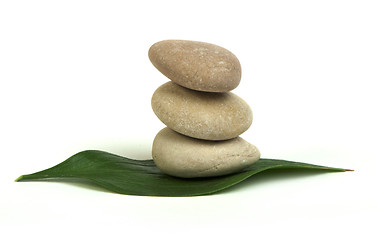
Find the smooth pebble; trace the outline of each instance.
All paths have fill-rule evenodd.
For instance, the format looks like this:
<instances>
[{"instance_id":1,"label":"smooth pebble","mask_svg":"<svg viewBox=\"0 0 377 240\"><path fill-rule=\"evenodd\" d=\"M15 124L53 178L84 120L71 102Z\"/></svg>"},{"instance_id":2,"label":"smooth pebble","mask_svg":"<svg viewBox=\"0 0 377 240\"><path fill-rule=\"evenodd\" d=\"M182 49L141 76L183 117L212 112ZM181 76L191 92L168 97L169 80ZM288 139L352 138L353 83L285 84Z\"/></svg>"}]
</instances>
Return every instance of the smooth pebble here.
<instances>
[{"instance_id":1,"label":"smooth pebble","mask_svg":"<svg viewBox=\"0 0 377 240\"><path fill-rule=\"evenodd\" d=\"M165 173L173 176L186 178L205 177L217 176L229 174L237 172L249 166L259 160L260 156L259 150L253 145L239 137L230 140L222 141L209 141L196 139L182 135L168 128L163 128L156 136L153 143L152 152L152 156L156 165Z\"/></svg>"},{"instance_id":2,"label":"smooth pebble","mask_svg":"<svg viewBox=\"0 0 377 240\"><path fill-rule=\"evenodd\" d=\"M159 71L171 80L180 85L194 90L212 92L224 92L231 91L239 85L241 77L241 66L239 61L236 56L225 48L212 44L203 42L182 40L165 40L156 43L151 46L148 53L151 62Z\"/></svg>"},{"instance_id":3,"label":"smooth pebble","mask_svg":"<svg viewBox=\"0 0 377 240\"><path fill-rule=\"evenodd\" d=\"M252 112L248 104L234 93L208 93L191 90L180 86L172 82L167 82L158 88L154 93L152 97L152 108L157 117L168 127L184 135L205 140L225 140L237 137L248 129L252 122Z\"/></svg>"}]
</instances>

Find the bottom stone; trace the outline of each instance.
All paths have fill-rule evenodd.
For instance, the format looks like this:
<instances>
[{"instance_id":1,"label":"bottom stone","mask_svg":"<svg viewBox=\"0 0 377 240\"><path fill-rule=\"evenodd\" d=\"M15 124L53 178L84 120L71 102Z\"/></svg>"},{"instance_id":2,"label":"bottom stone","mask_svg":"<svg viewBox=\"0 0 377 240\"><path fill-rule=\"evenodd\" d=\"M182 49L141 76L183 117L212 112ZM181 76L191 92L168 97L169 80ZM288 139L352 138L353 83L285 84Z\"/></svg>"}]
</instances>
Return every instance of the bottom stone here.
<instances>
[{"instance_id":1,"label":"bottom stone","mask_svg":"<svg viewBox=\"0 0 377 240\"><path fill-rule=\"evenodd\" d=\"M253 145L239 137L223 141L212 141L196 139L182 135L168 128L163 128L156 136L153 143L152 152L152 156L157 166L164 172L169 175L186 178L205 177L225 175L239 171L249 166L259 160L260 156L259 150Z\"/></svg>"}]
</instances>

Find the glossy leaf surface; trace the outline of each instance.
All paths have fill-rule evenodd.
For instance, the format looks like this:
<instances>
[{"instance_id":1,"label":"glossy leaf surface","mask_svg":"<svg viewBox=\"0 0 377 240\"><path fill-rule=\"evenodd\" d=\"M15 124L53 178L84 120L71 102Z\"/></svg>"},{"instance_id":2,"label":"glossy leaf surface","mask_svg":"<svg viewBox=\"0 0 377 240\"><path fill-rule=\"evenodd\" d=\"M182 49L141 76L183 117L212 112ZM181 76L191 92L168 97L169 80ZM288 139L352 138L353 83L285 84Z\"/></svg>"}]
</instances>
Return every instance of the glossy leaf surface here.
<instances>
[{"instance_id":1,"label":"glossy leaf surface","mask_svg":"<svg viewBox=\"0 0 377 240\"><path fill-rule=\"evenodd\" d=\"M68 179L86 179L110 191L122 194L146 196L188 196L205 195L214 193L230 187L258 173L271 169L295 168L296 169L315 169L319 171L327 172L332 171L336 172L351 171L346 169L326 167L303 163L281 160L263 158L248 168L241 172L225 176L205 178L195 178L189 179L173 177L162 173L157 167L152 160L135 160L101 151L93 150L87 150L76 154L59 164L51 168L31 174L21 176L15 181L29 181L34 180L63 178Z\"/></svg>"}]
</instances>

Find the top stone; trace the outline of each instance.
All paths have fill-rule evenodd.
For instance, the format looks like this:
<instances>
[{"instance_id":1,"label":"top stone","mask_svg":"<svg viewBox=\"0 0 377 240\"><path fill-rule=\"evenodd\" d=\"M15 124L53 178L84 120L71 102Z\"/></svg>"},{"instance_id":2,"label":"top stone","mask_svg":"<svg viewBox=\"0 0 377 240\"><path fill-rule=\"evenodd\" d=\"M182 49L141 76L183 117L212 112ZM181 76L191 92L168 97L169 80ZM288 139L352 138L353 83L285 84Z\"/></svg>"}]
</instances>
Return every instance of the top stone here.
<instances>
[{"instance_id":1,"label":"top stone","mask_svg":"<svg viewBox=\"0 0 377 240\"><path fill-rule=\"evenodd\" d=\"M216 45L202 42L181 40L164 40L156 43L150 47L148 55L153 65L162 73L172 81L184 87L195 90L209 92L227 92L232 90L239 85L241 77L241 66L236 56L226 49Z\"/></svg>"}]
</instances>

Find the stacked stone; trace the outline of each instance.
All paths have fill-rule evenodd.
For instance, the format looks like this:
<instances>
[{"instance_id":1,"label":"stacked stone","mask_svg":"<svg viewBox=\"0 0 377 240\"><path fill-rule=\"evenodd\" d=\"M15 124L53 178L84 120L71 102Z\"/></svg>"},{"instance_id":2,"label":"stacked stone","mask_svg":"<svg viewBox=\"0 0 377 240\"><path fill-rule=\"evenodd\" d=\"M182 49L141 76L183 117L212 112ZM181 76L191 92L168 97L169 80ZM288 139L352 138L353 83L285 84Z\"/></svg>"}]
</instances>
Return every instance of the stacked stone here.
<instances>
[{"instance_id":1,"label":"stacked stone","mask_svg":"<svg viewBox=\"0 0 377 240\"><path fill-rule=\"evenodd\" d=\"M258 149L253 145L238 136L249 128L252 122L252 112L248 104L235 94L230 92L239 85L241 77L241 66L236 56L229 51L216 45L202 42L178 40L166 40L153 44L149 50L149 57L153 65L163 74L171 80L158 88L154 93L152 99L152 107L155 114L167 127L161 130L154 139L152 150L152 156L157 166L167 174L184 178L218 176L233 173L241 170L256 162L260 156Z\"/></svg>"}]
</instances>

